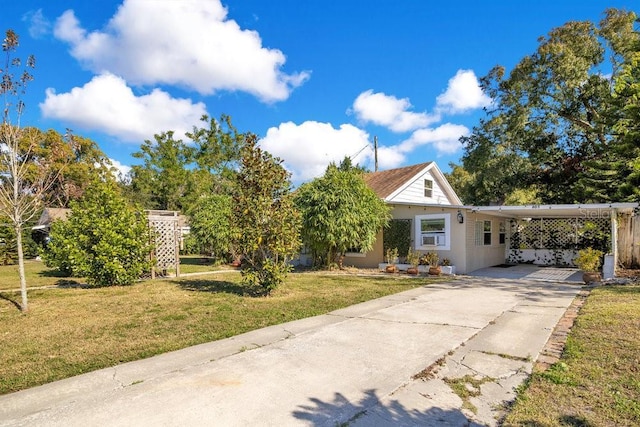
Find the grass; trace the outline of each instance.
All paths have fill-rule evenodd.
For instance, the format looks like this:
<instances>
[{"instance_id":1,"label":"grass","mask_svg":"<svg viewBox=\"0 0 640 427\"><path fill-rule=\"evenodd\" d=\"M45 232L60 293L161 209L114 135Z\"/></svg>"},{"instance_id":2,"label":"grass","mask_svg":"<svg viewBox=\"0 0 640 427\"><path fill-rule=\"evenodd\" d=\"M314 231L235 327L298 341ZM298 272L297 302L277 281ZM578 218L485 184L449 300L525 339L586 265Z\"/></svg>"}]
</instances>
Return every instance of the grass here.
<instances>
[{"instance_id":1,"label":"grass","mask_svg":"<svg viewBox=\"0 0 640 427\"><path fill-rule=\"evenodd\" d=\"M271 325L320 314L353 304L423 285L425 280L399 276L362 277L314 273L294 274L269 297L248 297L240 283L240 274L231 273L140 282L132 286L93 288L81 287L81 282L66 281L71 286L29 290L30 313L22 315L10 300L18 300L17 271L11 267L0 267L0 275L6 290L0 292L0 335L2 346L0 353L0 395L124 362L223 338ZM60 279L44 268L41 263L28 263L28 282L30 286L54 286Z\"/></svg>"},{"instance_id":2,"label":"grass","mask_svg":"<svg viewBox=\"0 0 640 427\"><path fill-rule=\"evenodd\" d=\"M608 286L594 289L582 309L570 334L562 358L547 371L534 373L525 388L519 395L504 423L509 426L640 426L640 286Z\"/></svg>"},{"instance_id":3,"label":"grass","mask_svg":"<svg viewBox=\"0 0 640 427\"><path fill-rule=\"evenodd\" d=\"M459 396L462 401L462 409L466 409L474 413L477 413L477 408L471 403L470 398L479 396L481 393L480 389L481 385L487 382L495 381L495 379L488 377L479 378L469 375L465 375L464 377L458 378L444 378L443 381L449 385L453 392Z\"/></svg>"}]
</instances>

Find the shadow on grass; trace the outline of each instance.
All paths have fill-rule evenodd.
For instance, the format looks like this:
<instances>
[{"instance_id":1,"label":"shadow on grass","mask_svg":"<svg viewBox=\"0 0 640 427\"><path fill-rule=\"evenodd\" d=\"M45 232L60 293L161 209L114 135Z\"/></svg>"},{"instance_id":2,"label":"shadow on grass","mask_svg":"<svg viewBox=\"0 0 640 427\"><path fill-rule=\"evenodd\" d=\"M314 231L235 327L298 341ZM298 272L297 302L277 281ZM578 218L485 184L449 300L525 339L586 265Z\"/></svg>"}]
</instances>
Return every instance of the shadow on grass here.
<instances>
[{"instance_id":1,"label":"shadow on grass","mask_svg":"<svg viewBox=\"0 0 640 427\"><path fill-rule=\"evenodd\" d=\"M264 292L259 289L251 288L237 283L221 280L193 279L189 280L176 280L172 282L181 288L188 291L219 293L227 293L242 296L252 296L250 297L264 296Z\"/></svg>"},{"instance_id":2,"label":"shadow on grass","mask_svg":"<svg viewBox=\"0 0 640 427\"><path fill-rule=\"evenodd\" d=\"M180 260L180 264L183 265L191 265L196 266L209 265L213 266L214 264L214 260L213 258L205 257L197 257L192 256L188 257L181 257Z\"/></svg>"},{"instance_id":3,"label":"shadow on grass","mask_svg":"<svg viewBox=\"0 0 640 427\"><path fill-rule=\"evenodd\" d=\"M583 418L571 415L567 415L560 417L559 421L560 421L561 425L565 426L584 427L592 427L593 425Z\"/></svg>"},{"instance_id":4,"label":"shadow on grass","mask_svg":"<svg viewBox=\"0 0 640 427\"><path fill-rule=\"evenodd\" d=\"M91 286L85 283L81 283L76 280L75 280L67 278L65 279L61 279L57 281L56 281L55 285L59 288L64 289L82 289L95 288L95 286Z\"/></svg>"},{"instance_id":5,"label":"shadow on grass","mask_svg":"<svg viewBox=\"0 0 640 427\"><path fill-rule=\"evenodd\" d=\"M382 403L375 390L367 390L364 397L358 402L350 402L342 393L335 393L332 402L325 402L316 398L309 398L313 405L299 406L300 409L293 412L293 416L297 419L307 421L316 426L325 425L348 426L354 424L359 426L358 420L364 416L369 416L373 418L367 420L367 424L380 425L401 425L405 426L422 425L452 425L476 427L481 425L468 419L461 411L454 409L444 409L433 407L423 411L406 407L396 400L386 403Z\"/></svg>"},{"instance_id":6,"label":"shadow on grass","mask_svg":"<svg viewBox=\"0 0 640 427\"><path fill-rule=\"evenodd\" d=\"M15 300L8 296L0 292L0 299L5 300L12 304L19 310L21 310L21 304Z\"/></svg>"},{"instance_id":7,"label":"shadow on grass","mask_svg":"<svg viewBox=\"0 0 640 427\"><path fill-rule=\"evenodd\" d=\"M48 270L43 270L37 273L39 276L44 277L57 277L68 278L69 276L68 274L58 270L52 269L46 269Z\"/></svg>"}]
</instances>

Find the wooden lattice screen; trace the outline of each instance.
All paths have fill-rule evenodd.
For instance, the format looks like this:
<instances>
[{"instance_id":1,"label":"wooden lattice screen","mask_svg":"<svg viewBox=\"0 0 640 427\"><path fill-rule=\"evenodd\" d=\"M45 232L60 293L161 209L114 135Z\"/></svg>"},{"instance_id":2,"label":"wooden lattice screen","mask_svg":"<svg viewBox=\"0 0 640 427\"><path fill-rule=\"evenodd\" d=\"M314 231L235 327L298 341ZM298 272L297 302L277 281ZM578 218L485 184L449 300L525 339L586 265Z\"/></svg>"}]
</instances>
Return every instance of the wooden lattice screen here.
<instances>
[{"instance_id":1,"label":"wooden lattice screen","mask_svg":"<svg viewBox=\"0 0 640 427\"><path fill-rule=\"evenodd\" d=\"M569 249L585 245L607 251L609 247L611 228L610 217L601 216L592 218L535 218L511 222L511 249Z\"/></svg>"},{"instance_id":2,"label":"wooden lattice screen","mask_svg":"<svg viewBox=\"0 0 640 427\"><path fill-rule=\"evenodd\" d=\"M156 274L167 275L167 270L175 270L176 277L180 275L179 247L180 243L180 233L178 212L172 211L147 211L149 226L151 230L154 249L151 255L155 262L155 266L151 272L151 277L155 278Z\"/></svg>"}]
</instances>

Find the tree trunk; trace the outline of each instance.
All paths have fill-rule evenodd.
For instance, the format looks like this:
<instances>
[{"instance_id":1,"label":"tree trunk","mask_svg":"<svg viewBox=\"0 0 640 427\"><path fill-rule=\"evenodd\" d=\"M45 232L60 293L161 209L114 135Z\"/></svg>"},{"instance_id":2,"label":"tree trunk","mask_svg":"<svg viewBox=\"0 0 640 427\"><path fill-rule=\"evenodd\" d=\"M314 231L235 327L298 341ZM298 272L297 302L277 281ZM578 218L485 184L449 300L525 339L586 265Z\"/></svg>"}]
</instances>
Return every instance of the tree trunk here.
<instances>
[{"instance_id":1,"label":"tree trunk","mask_svg":"<svg viewBox=\"0 0 640 427\"><path fill-rule=\"evenodd\" d=\"M18 226L15 227L16 237L19 269L19 273L21 289L21 295L22 301L20 310L24 313L28 311L27 288L26 278L24 264L23 248L22 239L22 227Z\"/></svg>"}]
</instances>

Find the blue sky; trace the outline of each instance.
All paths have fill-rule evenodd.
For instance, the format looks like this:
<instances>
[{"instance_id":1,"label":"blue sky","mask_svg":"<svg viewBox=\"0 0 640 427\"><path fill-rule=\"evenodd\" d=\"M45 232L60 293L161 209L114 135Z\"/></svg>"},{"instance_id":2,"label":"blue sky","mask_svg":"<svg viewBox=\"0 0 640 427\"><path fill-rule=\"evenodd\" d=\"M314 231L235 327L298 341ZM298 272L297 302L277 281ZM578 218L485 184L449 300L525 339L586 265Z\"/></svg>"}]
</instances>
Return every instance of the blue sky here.
<instances>
[{"instance_id":1,"label":"blue sky","mask_svg":"<svg viewBox=\"0 0 640 427\"><path fill-rule=\"evenodd\" d=\"M303 0L203 0L45 1L24 0L5 3L0 20L0 30L12 29L20 35L19 56L36 55L35 78L24 97L27 107L21 124L64 132L66 128L96 141L107 156L124 169L138 161L130 155L155 134L173 129L178 136L200 124L199 116L229 114L238 130L257 133L264 148L283 159L296 184L322 174L329 161L339 161L346 155L373 169L373 136L378 136L380 170L434 160L446 172L449 162L458 162L463 151L458 137L469 133L491 101L479 88L476 81L498 63L509 68L536 49L538 37L570 20L599 21L606 7L638 10L638 1L563 0L438 2L419 0Z\"/></svg>"}]
</instances>

